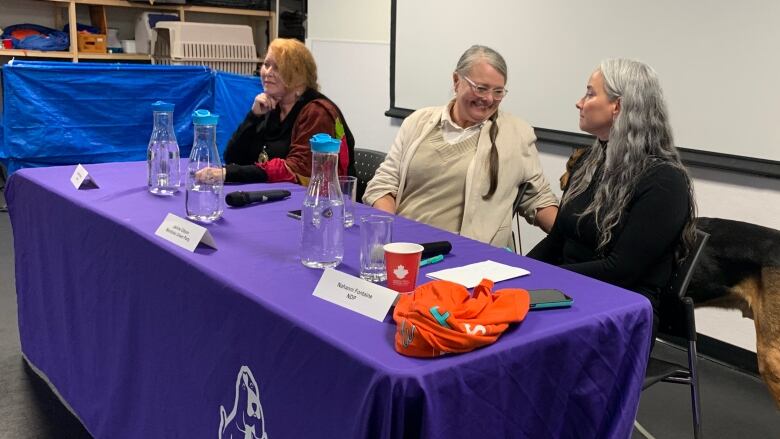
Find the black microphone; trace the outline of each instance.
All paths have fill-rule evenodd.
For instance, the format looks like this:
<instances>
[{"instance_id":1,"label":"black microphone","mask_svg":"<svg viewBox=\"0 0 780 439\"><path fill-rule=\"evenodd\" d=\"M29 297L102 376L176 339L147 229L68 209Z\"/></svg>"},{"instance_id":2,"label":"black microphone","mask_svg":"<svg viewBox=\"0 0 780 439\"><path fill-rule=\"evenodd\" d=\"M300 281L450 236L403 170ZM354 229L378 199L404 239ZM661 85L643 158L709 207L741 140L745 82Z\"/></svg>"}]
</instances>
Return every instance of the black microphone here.
<instances>
[{"instance_id":1,"label":"black microphone","mask_svg":"<svg viewBox=\"0 0 780 439\"><path fill-rule=\"evenodd\" d=\"M452 244L448 241L437 241L439 242L421 243L423 250L421 259L426 259L435 256L440 255L444 255L449 254L452 248Z\"/></svg>"},{"instance_id":2,"label":"black microphone","mask_svg":"<svg viewBox=\"0 0 780 439\"><path fill-rule=\"evenodd\" d=\"M290 192L286 190L268 190L264 191L251 191L247 192L241 191L232 192L226 195L225 200L228 205L234 207L243 207L243 206L255 203L264 203L274 201L282 200L291 196Z\"/></svg>"}]
</instances>

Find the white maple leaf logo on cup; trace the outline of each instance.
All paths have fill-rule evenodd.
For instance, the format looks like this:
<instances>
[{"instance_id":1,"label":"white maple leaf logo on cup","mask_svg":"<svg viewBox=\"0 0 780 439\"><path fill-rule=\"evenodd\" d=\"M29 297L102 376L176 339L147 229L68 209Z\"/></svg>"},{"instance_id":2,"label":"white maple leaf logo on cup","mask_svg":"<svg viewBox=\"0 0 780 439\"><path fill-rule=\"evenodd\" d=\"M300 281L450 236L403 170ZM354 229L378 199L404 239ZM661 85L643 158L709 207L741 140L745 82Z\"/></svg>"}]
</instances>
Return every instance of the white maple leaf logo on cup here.
<instances>
[{"instance_id":1,"label":"white maple leaf logo on cup","mask_svg":"<svg viewBox=\"0 0 780 439\"><path fill-rule=\"evenodd\" d=\"M393 274L394 273L398 279L404 279L409 272L405 269L404 265L400 265L394 270Z\"/></svg>"}]
</instances>

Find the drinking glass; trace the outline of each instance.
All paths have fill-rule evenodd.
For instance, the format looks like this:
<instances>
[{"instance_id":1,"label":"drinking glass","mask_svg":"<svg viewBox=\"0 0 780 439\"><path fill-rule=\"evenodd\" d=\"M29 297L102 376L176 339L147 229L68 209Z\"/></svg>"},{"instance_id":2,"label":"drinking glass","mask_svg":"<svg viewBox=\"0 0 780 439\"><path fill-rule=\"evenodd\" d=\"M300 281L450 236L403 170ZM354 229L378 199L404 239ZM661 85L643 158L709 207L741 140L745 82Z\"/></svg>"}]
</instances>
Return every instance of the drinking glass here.
<instances>
[{"instance_id":1,"label":"drinking glass","mask_svg":"<svg viewBox=\"0 0 780 439\"><path fill-rule=\"evenodd\" d=\"M339 182L344 202L344 213L343 217L344 221L344 227L347 228L351 227L354 223L354 204L356 201L357 177L353 176L339 176Z\"/></svg>"},{"instance_id":2,"label":"drinking glass","mask_svg":"<svg viewBox=\"0 0 780 439\"><path fill-rule=\"evenodd\" d=\"M385 215L367 215L360 217L360 277L371 282L380 282L386 280L385 257L384 245L392 242L392 226L394 217Z\"/></svg>"}]
</instances>

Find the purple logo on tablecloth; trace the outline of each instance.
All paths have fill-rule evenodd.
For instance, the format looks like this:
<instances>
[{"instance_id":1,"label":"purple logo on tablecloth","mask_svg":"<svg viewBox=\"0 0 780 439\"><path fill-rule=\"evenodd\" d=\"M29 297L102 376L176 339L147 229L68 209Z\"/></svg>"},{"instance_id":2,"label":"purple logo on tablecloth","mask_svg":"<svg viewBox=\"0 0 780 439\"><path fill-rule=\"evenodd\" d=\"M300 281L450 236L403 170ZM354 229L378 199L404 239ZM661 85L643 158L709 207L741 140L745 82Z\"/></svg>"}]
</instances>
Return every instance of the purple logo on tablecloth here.
<instances>
[{"instance_id":1,"label":"purple logo on tablecloth","mask_svg":"<svg viewBox=\"0 0 780 439\"><path fill-rule=\"evenodd\" d=\"M258 385L250 369L246 366L242 366L236 380L234 405L232 410L228 415L224 406L220 406L220 418L219 439L268 439L264 426L264 419L262 407L260 401Z\"/></svg>"}]
</instances>

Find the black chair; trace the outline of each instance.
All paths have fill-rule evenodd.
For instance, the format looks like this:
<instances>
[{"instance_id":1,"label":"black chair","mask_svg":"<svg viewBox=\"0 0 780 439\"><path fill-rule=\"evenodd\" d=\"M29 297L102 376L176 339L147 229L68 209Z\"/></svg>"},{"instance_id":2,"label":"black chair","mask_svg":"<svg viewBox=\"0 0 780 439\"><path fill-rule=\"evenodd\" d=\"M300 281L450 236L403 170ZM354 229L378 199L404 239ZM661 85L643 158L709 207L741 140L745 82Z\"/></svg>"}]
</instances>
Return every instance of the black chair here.
<instances>
[{"instance_id":1,"label":"black chair","mask_svg":"<svg viewBox=\"0 0 780 439\"><path fill-rule=\"evenodd\" d=\"M515 221L516 229L514 230L512 232L513 241L512 241L514 248L516 254L522 254L521 246L520 231L520 218L522 215L520 211L520 206L524 195L528 185L528 182L525 182L518 186L518 191L515 199L513 203L512 215ZM517 234L515 236L515 230Z\"/></svg>"},{"instance_id":2,"label":"black chair","mask_svg":"<svg viewBox=\"0 0 780 439\"><path fill-rule=\"evenodd\" d=\"M696 340L697 340L693 300L687 296L687 289L693 272L704 247L709 237L707 233L696 229L696 241L694 247L683 263L674 274L667 299L662 298L660 306L660 318L657 339L686 344L687 350L687 366L657 358L652 355L649 360L643 386L643 390L659 382L666 382L690 385L694 437L698 439L702 438L701 425L701 414ZM643 429L637 422L637 429L644 434Z\"/></svg>"},{"instance_id":3,"label":"black chair","mask_svg":"<svg viewBox=\"0 0 780 439\"><path fill-rule=\"evenodd\" d=\"M356 198L358 202L362 202L362 198L368 183L374 176L377 169L385 159L386 154L379 151L356 148L354 150L355 166L357 182Z\"/></svg>"}]
</instances>

